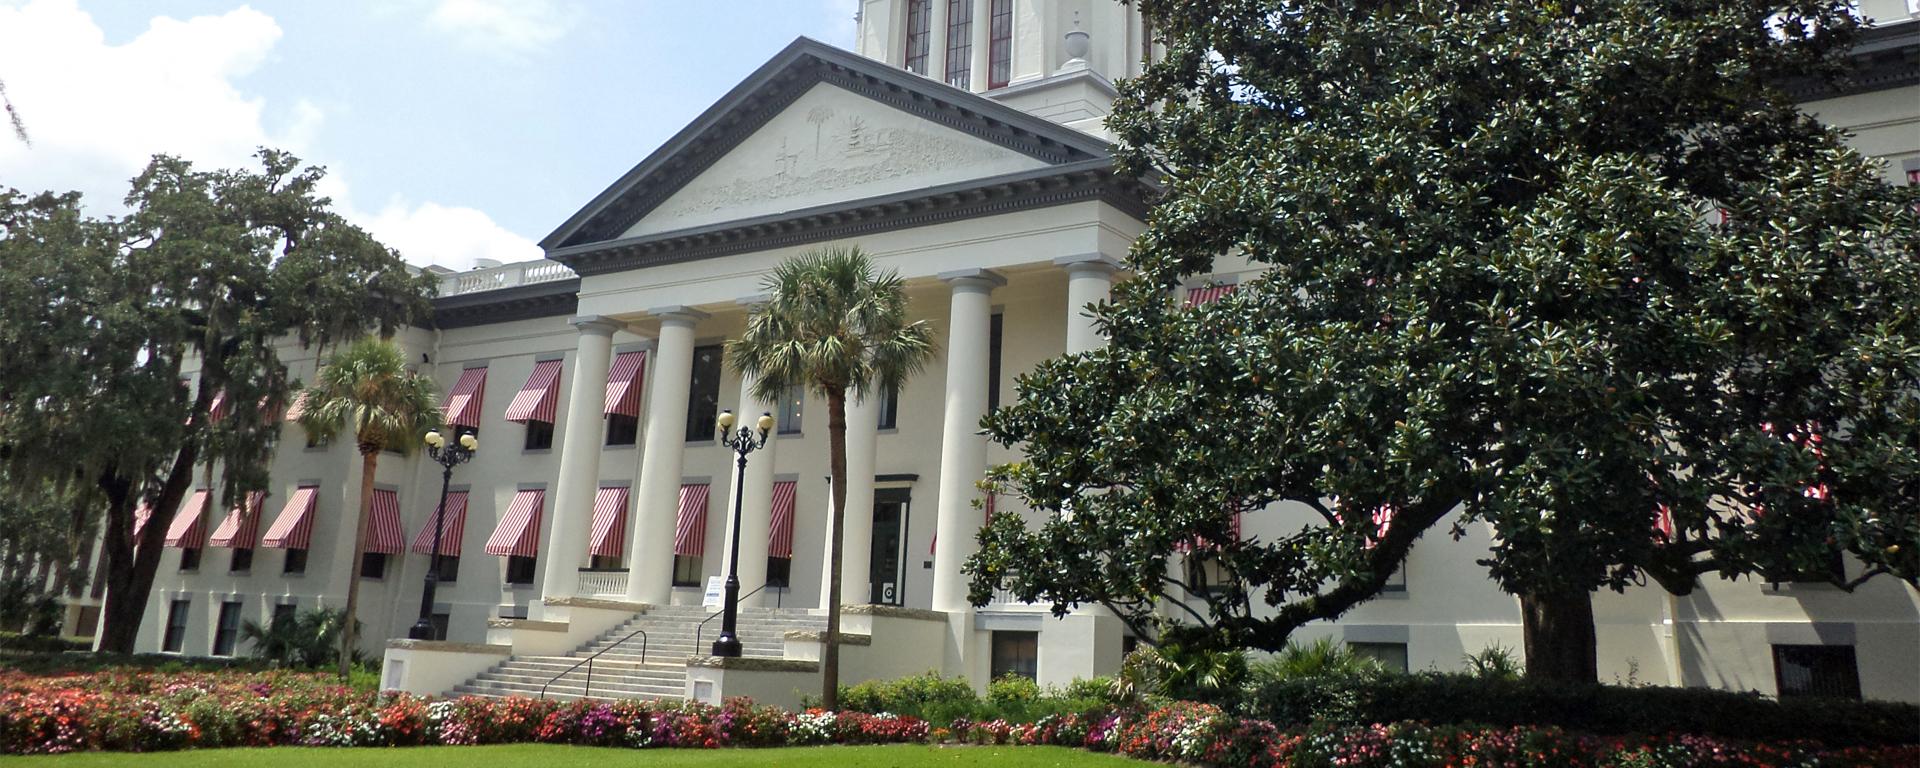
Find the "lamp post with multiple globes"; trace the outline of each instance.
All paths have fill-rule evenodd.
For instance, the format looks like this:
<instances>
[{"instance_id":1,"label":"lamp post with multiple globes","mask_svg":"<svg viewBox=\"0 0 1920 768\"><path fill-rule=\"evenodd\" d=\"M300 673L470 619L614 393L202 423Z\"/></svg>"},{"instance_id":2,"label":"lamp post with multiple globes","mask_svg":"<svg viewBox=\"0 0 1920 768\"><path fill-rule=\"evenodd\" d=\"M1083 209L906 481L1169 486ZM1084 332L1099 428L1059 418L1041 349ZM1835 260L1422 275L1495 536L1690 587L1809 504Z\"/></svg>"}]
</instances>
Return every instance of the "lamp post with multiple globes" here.
<instances>
[{"instance_id":1,"label":"lamp post with multiple globes","mask_svg":"<svg viewBox=\"0 0 1920 768\"><path fill-rule=\"evenodd\" d=\"M725 584L723 625L719 636L712 646L712 655L719 657L738 657L742 655L742 644L737 636L736 629L739 600L738 562L740 550L740 532L745 473L748 454L763 447L775 422L770 413L763 413L756 422L753 429L743 426L734 432L736 418L730 410L724 410L715 422L721 443L736 453L738 470L735 475L735 495L731 525L732 529L728 575Z\"/></svg>"},{"instance_id":2,"label":"lamp post with multiple globes","mask_svg":"<svg viewBox=\"0 0 1920 768\"><path fill-rule=\"evenodd\" d=\"M439 431L428 431L424 437L428 456L443 467L443 488L433 522L434 533L429 569L426 575L419 618L409 631L409 638L417 640L437 640L431 617L436 589L440 574L441 540L452 471L454 467L470 460L478 448L477 438L472 434L461 434L450 444Z\"/></svg>"}]
</instances>

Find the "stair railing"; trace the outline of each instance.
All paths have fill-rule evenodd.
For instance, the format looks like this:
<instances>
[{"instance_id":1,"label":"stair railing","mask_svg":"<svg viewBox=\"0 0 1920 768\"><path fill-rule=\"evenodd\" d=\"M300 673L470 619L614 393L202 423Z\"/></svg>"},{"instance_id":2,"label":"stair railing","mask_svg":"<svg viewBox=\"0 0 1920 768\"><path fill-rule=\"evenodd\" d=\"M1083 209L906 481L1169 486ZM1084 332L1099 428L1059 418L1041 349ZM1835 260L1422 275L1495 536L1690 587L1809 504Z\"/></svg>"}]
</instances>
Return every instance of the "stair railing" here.
<instances>
[{"instance_id":1,"label":"stair railing","mask_svg":"<svg viewBox=\"0 0 1920 768\"><path fill-rule=\"evenodd\" d=\"M645 665L649 640L647 633L642 629L637 629L621 639L594 653L585 659L549 679L540 689L539 698L544 701L549 686L583 666L587 668L585 683L581 697L583 699L590 696L594 661L602 655L620 646L638 635L642 641L641 664Z\"/></svg>"},{"instance_id":2,"label":"stair railing","mask_svg":"<svg viewBox=\"0 0 1920 768\"><path fill-rule=\"evenodd\" d=\"M696 628L695 653L697 654L702 643L702 635L705 627L710 621L724 613L724 607L721 611L717 611L709 615L698 624ZM740 600L744 601L747 598L763 590L767 586L764 582L762 585L741 596Z\"/></svg>"}]
</instances>

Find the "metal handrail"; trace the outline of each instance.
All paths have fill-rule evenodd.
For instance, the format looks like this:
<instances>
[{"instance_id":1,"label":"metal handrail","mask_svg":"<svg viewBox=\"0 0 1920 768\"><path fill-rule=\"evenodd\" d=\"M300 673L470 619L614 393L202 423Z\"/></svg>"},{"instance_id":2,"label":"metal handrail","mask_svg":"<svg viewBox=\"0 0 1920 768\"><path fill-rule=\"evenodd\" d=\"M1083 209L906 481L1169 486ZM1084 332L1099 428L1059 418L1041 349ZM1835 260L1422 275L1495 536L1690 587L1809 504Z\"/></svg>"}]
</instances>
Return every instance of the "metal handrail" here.
<instances>
[{"instance_id":1,"label":"metal handrail","mask_svg":"<svg viewBox=\"0 0 1920 768\"><path fill-rule=\"evenodd\" d=\"M581 699L590 697L593 662L601 655L617 648L637 635L642 639L641 665L645 665L649 640L647 633L640 628L621 639L611 644L551 678L541 686L539 697L544 700L549 686L584 665L588 669Z\"/></svg>"},{"instance_id":2,"label":"metal handrail","mask_svg":"<svg viewBox=\"0 0 1920 768\"><path fill-rule=\"evenodd\" d=\"M710 614L696 626L696 630L695 653L701 646L704 626L716 617L724 613L724 608L720 611ZM750 591L744 595L740 596L739 600L744 600L759 592L765 588L768 584L764 583L762 585Z\"/></svg>"}]
</instances>

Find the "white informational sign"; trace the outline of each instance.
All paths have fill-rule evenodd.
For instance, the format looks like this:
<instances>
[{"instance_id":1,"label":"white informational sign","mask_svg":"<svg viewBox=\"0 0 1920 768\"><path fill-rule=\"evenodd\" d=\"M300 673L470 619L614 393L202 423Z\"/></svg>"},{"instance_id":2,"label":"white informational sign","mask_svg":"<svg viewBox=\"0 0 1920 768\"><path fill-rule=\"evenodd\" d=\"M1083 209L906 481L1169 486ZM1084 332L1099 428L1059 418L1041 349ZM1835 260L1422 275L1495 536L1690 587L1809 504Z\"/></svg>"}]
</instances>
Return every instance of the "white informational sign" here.
<instances>
[{"instance_id":1,"label":"white informational sign","mask_svg":"<svg viewBox=\"0 0 1920 768\"><path fill-rule=\"evenodd\" d=\"M707 582L703 602L703 607L716 608L722 606L724 599L724 579L719 576L711 576Z\"/></svg>"}]
</instances>

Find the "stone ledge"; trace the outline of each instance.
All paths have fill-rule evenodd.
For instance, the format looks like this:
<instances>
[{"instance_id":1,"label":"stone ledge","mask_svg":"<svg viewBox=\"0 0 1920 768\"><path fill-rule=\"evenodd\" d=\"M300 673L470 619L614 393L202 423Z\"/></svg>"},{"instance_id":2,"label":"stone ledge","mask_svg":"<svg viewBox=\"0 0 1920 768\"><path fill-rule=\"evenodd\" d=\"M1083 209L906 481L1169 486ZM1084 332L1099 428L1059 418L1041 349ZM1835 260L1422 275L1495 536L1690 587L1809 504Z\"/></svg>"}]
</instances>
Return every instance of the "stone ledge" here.
<instances>
[{"instance_id":1,"label":"stone ledge","mask_svg":"<svg viewBox=\"0 0 1920 768\"><path fill-rule=\"evenodd\" d=\"M505 629L550 632L567 632L568 624L563 622L508 618L494 618L487 621L487 628L492 629Z\"/></svg>"},{"instance_id":2,"label":"stone ledge","mask_svg":"<svg viewBox=\"0 0 1920 768\"><path fill-rule=\"evenodd\" d=\"M746 657L730 657L696 656L687 659L686 666L690 668L696 667L737 671L792 672L813 672L819 670L819 662L810 661Z\"/></svg>"},{"instance_id":3,"label":"stone ledge","mask_svg":"<svg viewBox=\"0 0 1920 768\"><path fill-rule=\"evenodd\" d=\"M948 615L944 612L887 605L871 604L842 606L842 615L868 615L877 617L896 618L943 622L947 621Z\"/></svg>"},{"instance_id":4,"label":"stone ledge","mask_svg":"<svg viewBox=\"0 0 1920 768\"><path fill-rule=\"evenodd\" d=\"M827 639L827 633L823 631L799 630L793 630L785 632L784 639L789 640L798 640L825 643ZM866 634L853 634L842 632L839 639L841 645L869 646L873 643L871 636Z\"/></svg>"},{"instance_id":5,"label":"stone ledge","mask_svg":"<svg viewBox=\"0 0 1920 768\"><path fill-rule=\"evenodd\" d=\"M512 646L504 645L404 639L390 639L386 647L390 649L431 652L482 654L504 656L512 656Z\"/></svg>"},{"instance_id":6,"label":"stone ledge","mask_svg":"<svg viewBox=\"0 0 1920 768\"><path fill-rule=\"evenodd\" d=\"M574 607L603 610L625 611L638 613L647 611L655 606L643 603L587 597L557 597L543 601L543 606L562 607Z\"/></svg>"}]
</instances>

